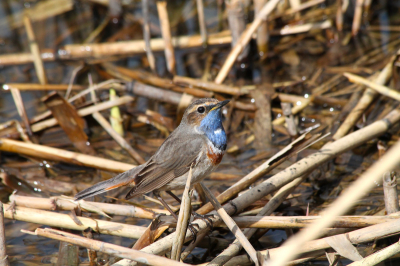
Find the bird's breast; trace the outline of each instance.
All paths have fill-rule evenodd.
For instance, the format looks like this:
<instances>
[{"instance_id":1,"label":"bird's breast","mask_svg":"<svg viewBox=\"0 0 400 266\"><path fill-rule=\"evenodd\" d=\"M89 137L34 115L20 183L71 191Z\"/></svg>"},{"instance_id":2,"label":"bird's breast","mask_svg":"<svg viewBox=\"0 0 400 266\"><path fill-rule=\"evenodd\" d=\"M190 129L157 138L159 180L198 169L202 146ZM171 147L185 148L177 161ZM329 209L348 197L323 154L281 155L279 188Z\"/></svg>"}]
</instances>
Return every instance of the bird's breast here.
<instances>
[{"instance_id":1,"label":"bird's breast","mask_svg":"<svg viewBox=\"0 0 400 266\"><path fill-rule=\"evenodd\" d=\"M206 152L207 157L210 161L212 165L217 166L221 161L224 154L224 151L220 150L211 143L207 145L207 154Z\"/></svg>"}]
</instances>

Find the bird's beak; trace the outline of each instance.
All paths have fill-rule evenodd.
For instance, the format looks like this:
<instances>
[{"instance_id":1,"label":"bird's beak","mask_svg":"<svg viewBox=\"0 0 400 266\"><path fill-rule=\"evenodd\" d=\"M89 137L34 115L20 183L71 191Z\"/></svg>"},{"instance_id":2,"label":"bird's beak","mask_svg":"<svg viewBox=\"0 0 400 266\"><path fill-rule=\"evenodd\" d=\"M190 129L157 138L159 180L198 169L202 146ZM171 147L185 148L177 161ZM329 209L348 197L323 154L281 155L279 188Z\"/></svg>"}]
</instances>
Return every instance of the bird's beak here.
<instances>
[{"instance_id":1,"label":"bird's beak","mask_svg":"<svg viewBox=\"0 0 400 266\"><path fill-rule=\"evenodd\" d=\"M214 107L209 111L217 110L221 108L230 102L230 100L224 100L226 101L221 101L214 105Z\"/></svg>"}]
</instances>

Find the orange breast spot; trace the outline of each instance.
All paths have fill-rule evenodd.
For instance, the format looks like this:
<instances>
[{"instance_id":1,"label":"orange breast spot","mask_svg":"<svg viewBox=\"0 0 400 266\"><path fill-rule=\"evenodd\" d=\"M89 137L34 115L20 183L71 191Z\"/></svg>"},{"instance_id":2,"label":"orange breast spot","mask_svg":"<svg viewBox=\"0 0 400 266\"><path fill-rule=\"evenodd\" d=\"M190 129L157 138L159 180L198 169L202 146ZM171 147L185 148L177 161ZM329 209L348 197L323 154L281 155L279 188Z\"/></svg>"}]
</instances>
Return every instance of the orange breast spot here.
<instances>
[{"instance_id":1,"label":"orange breast spot","mask_svg":"<svg viewBox=\"0 0 400 266\"><path fill-rule=\"evenodd\" d=\"M223 155L223 153L214 153L214 152L211 147L208 147L207 152L207 156L212 163L213 165L217 165L221 162Z\"/></svg>"}]
</instances>

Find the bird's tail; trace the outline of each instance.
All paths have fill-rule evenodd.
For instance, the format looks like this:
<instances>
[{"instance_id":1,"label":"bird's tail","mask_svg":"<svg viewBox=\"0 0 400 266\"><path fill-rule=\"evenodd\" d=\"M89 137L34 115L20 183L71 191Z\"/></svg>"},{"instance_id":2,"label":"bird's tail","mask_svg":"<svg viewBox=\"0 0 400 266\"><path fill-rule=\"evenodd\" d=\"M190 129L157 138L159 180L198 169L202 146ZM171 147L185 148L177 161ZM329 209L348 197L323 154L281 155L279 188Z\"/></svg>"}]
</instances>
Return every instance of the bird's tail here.
<instances>
[{"instance_id":1,"label":"bird's tail","mask_svg":"<svg viewBox=\"0 0 400 266\"><path fill-rule=\"evenodd\" d=\"M93 186L83 190L76 194L74 198L76 200L84 199L85 198L103 193L107 191L112 190L116 188L128 185L135 185L135 183L134 179L139 169L135 169L139 167L137 167L132 169L118 175L108 180L98 183Z\"/></svg>"}]
</instances>

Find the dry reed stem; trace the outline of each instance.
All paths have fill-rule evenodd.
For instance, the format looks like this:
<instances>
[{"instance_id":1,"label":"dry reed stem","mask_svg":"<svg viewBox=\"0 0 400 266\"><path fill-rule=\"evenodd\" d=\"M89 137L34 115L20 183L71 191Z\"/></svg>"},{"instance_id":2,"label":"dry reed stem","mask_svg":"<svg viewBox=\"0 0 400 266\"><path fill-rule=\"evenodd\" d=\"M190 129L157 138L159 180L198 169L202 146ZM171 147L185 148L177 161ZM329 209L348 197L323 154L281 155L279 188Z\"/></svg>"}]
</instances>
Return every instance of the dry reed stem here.
<instances>
[{"instance_id":1,"label":"dry reed stem","mask_svg":"<svg viewBox=\"0 0 400 266\"><path fill-rule=\"evenodd\" d=\"M9 197L10 202L14 202L18 206L37 209L48 210L62 210L67 211L71 210L80 205L83 210L89 212L92 210L88 209L82 208L81 201L77 202L73 202L69 200L58 197L43 198L20 196L13 194ZM156 215L160 213L166 214L170 213L166 210L158 209L145 209L140 207L128 205L113 204L96 202L90 202L86 202L107 214L112 215L117 215L147 219L154 219Z\"/></svg>"},{"instance_id":2,"label":"dry reed stem","mask_svg":"<svg viewBox=\"0 0 400 266\"><path fill-rule=\"evenodd\" d=\"M207 45L207 31L204 14L204 9L203 0L196 0L197 10L199 23L201 36L203 45L203 47L206 47Z\"/></svg>"},{"instance_id":3,"label":"dry reed stem","mask_svg":"<svg viewBox=\"0 0 400 266\"><path fill-rule=\"evenodd\" d=\"M325 2L325 0L311 0L304 3L301 3L298 7L285 10L283 13L270 16L267 20L270 21L280 17L294 14L300 11L314 6L321 3Z\"/></svg>"},{"instance_id":4,"label":"dry reed stem","mask_svg":"<svg viewBox=\"0 0 400 266\"><path fill-rule=\"evenodd\" d=\"M294 117L291 111L292 107L292 103L282 102L281 103L282 111L285 118L286 123L286 127L291 137L295 137L298 135L297 132L297 127L295 122Z\"/></svg>"},{"instance_id":5,"label":"dry reed stem","mask_svg":"<svg viewBox=\"0 0 400 266\"><path fill-rule=\"evenodd\" d=\"M255 218L262 218L259 216L269 215L273 213L274 211L287 197L304 179L304 177L300 177L287 184L280 189L260 211ZM242 247L236 239L229 247L222 252L207 265L210 266L216 266L223 265L231 259L231 258L239 253ZM247 228L243 231L248 240L258 231L254 228Z\"/></svg>"},{"instance_id":6,"label":"dry reed stem","mask_svg":"<svg viewBox=\"0 0 400 266\"><path fill-rule=\"evenodd\" d=\"M275 30L271 32L271 34L276 35L285 35L296 34L306 32L308 32L312 30L320 29L324 29L331 28L332 24L331 20L325 20L327 21L312 23L307 23L302 25L298 25L288 26L276 31Z\"/></svg>"},{"instance_id":7,"label":"dry reed stem","mask_svg":"<svg viewBox=\"0 0 400 266\"><path fill-rule=\"evenodd\" d=\"M389 222L378 224L368 227L353 231L343 234L353 245L355 245L367 242L374 241L379 238L385 237L389 237L391 235L400 233L400 224L397 219ZM322 239L313 240L303 244L298 251L301 253L305 253L331 248L326 239L331 237L320 238ZM269 254L272 259L276 259L283 255L282 254L283 247L279 247L261 251L263 255ZM250 260L246 256L239 256L235 257L225 265L228 266L238 265L238 261L245 263ZM287 252L284 256L288 256Z\"/></svg>"},{"instance_id":8,"label":"dry reed stem","mask_svg":"<svg viewBox=\"0 0 400 266\"><path fill-rule=\"evenodd\" d=\"M189 265L184 263L174 261L163 257L150 254L124 247L96 240L90 239L69 233L58 230L47 228L43 229L39 228L35 230L34 234L37 235L54 239L61 241L70 243L84 247L93 250L112 255L118 257L132 260L142 264L158 266L164 266L166 265L177 266ZM23 229L23 232L32 234L32 233Z\"/></svg>"},{"instance_id":9,"label":"dry reed stem","mask_svg":"<svg viewBox=\"0 0 400 266\"><path fill-rule=\"evenodd\" d=\"M100 103L96 105L88 107L78 110L77 111L80 116L86 116L103 110L108 109L114 106L125 104L131 102L134 98L126 95L126 96L121 97L118 99L110 101ZM33 132L37 132L47 128L50 127L54 126L58 124L58 121L54 118L52 118L47 120L36 123L32 125L32 130Z\"/></svg>"},{"instance_id":10,"label":"dry reed stem","mask_svg":"<svg viewBox=\"0 0 400 266\"><path fill-rule=\"evenodd\" d=\"M5 231L4 220L4 216L3 209L4 207L2 202L0 202L0 266L6 266L10 265L8 263L6 248Z\"/></svg>"},{"instance_id":11,"label":"dry reed stem","mask_svg":"<svg viewBox=\"0 0 400 266\"><path fill-rule=\"evenodd\" d=\"M156 73L155 58L150 45L151 36L149 22L149 5L148 0L142 0L143 23L143 37L145 42L146 50L146 55L149 63L150 69L154 72L152 73Z\"/></svg>"},{"instance_id":12,"label":"dry reed stem","mask_svg":"<svg viewBox=\"0 0 400 266\"><path fill-rule=\"evenodd\" d=\"M22 83L5 83L7 84L3 84L3 90L8 90L14 88L15 88L21 91L26 91L35 90L33 91L42 90L46 90L44 91L53 90L67 90L69 86L68 84L42 84ZM85 89L85 87L81 85L72 85L70 90L81 90Z\"/></svg>"},{"instance_id":13,"label":"dry reed stem","mask_svg":"<svg viewBox=\"0 0 400 266\"><path fill-rule=\"evenodd\" d=\"M244 90L243 92L239 87L225 85L221 84L217 84L213 82L209 81L204 81L199 79L195 79L187 77L178 76L174 76L173 81L174 83L179 84L188 85L215 92L233 95L239 95L244 94Z\"/></svg>"},{"instance_id":14,"label":"dry reed stem","mask_svg":"<svg viewBox=\"0 0 400 266\"><path fill-rule=\"evenodd\" d=\"M315 222L302 231L285 242L277 258L271 261L271 266L278 266L285 265L285 263L296 257L301 246L308 241L317 238L323 229L331 225L335 217L343 214L348 210L366 193L375 186L374 182L381 178L385 172L390 171L400 162L400 159L398 155L400 151L400 140L378 161L361 176L332 203L326 210L322 219Z\"/></svg>"},{"instance_id":15,"label":"dry reed stem","mask_svg":"<svg viewBox=\"0 0 400 266\"><path fill-rule=\"evenodd\" d=\"M135 165L120 162L102 158L83 154L69 151L36 144L26 143L9 139L0 138L0 150L21 154L28 155L33 157L56 161L60 161L68 163L73 164L105 170L113 172L121 173L133 168Z\"/></svg>"},{"instance_id":16,"label":"dry reed stem","mask_svg":"<svg viewBox=\"0 0 400 266\"><path fill-rule=\"evenodd\" d=\"M268 50L269 34L268 29L268 23L267 21L263 21L257 30L257 39L256 39L259 56L262 57L268 52ZM265 0L258 0L254 1L254 7L255 15L257 16L260 11L267 1Z\"/></svg>"},{"instance_id":17,"label":"dry reed stem","mask_svg":"<svg viewBox=\"0 0 400 266\"><path fill-rule=\"evenodd\" d=\"M76 224L74 220L69 215L65 214L21 207L9 208L11 205L4 204L5 211L4 212L4 218L39 224L50 226L82 231L90 228L94 231L99 233L117 236L120 236L137 239L142 235L145 230L144 227L119 223L82 217L76 217L81 223L81 225Z\"/></svg>"},{"instance_id":18,"label":"dry reed stem","mask_svg":"<svg viewBox=\"0 0 400 266\"><path fill-rule=\"evenodd\" d=\"M321 216L262 216L267 214L263 214L262 208L256 216L236 216L232 218L240 228L250 228L259 229L263 228L286 229L297 229L306 227L317 220L321 219ZM336 217L332 226L334 228L361 228L398 219L400 214L396 213L389 216L344 216ZM161 220L173 226L174 221L173 217L162 217ZM223 222L214 223L214 227L226 227ZM271 204L275 204L275 202L271 202L263 207L268 209L269 214L271 208ZM276 195L278 195L280 200L282 191L278 191ZM292 181L294 184L298 185L300 181L296 179L296 182ZM276 201L275 196L274 196L272 201ZM287 186L283 191L288 190Z\"/></svg>"},{"instance_id":19,"label":"dry reed stem","mask_svg":"<svg viewBox=\"0 0 400 266\"><path fill-rule=\"evenodd\" d=\"M174 50L172 42L170 27L168 16L167 7L167 2L165 1L157 1L157 9L160 21L161 30L162 36L164 40L165 46L165 55L167 63L167 68L170 73L174 75L176 73L175 66L175 59Z\"/></svg>"},{"instance_id":20,"label":"dry reed stem","mask_svg":"<svg viewBox=\"0 0 400 266\"><path fill-rule=\"evenodd\" d=\"M339 32L342 32L343 28L343 15L342 4L342 0L337 0L336 3L337 3L336 20L336 26Z\"/></svg>"},{"instance_id":21,"label":"dry reed stem","mask_svg":"<svg viewBox=\"0 0 400 266\"><path fill-rule=\"evenodd\" d=\"M383 187L384 197L385 207L387 214L391 214L399 211L400 210L399 205L398 193L397 188L397 178L395 172L386 172L383 176Z\"/></svg>"},{"instance_id":22,"label":"dry reed stem","mask_svg":"<svg viewBox=\"0 0 400 266\"><path fill-rule=\"evenodd\" d=\"M231 48L233 48L236 44L240 38L241 34L245 31L246 27L245 14L246 10L246 2L239 0L225 0L225 11L227 15L227 19L232 38ZM237 57L236 61L239 62L246 58L249 52L250 47L247 43L242 49L241 53Z\"/></svg>"},{"instance_id":23,"label":"dry reed stem","mask_svg":"<svg viewBox=\"0 0 400 266\"><path fill-rule=\"evenodd\" d=\"M368 87L364 92L363 96L361 98L356 105L348 115L342 124L336 132L332 138L335 140L337 140L344 136L352 129L355 124L360 118L364 112L372 102L378 94L378 93ZM392 75L392 64L395 57L392 57L389 62L374 80L374 83L382 85L386 83Z\"/></svg>"},{"instance_id":24,"label":"dry reed stem","mask_svg":"<svg viewBox=\"0 0 400 266\"><path fill-rule=\"evenodd\" d=\"M350 264L347 265L350 266L369 266L378 265L385 260L399 253L400 253L400 243L399 241L385 248L381 249L381 250L370 255L359 261L354 262Z\"/></svg>"},{"instance_id":25,"label":"dry reed stem","mask_svg":"<svg viewBox=\"0 0 400 266\"><path fill-rule=\"evenodd\" d=\"M140 155L137 151L133 149L131 145L119 134L113 129L108 121L98 112L94 112L92 115L95 119L112 138L124 149L130 154L132 158L136 160L139 164L142 164L146 162Z\"/></svg>"},{"instance_id":26,"label":"dry reed stem","mask_svg":"<svg viewBox=\"0 0 400 266\"><path fill-rule=\"evenodd\" d=\"M250 243L244 234L222 206L221 205L209 189L201 182L202 183L200 183L208 199L212 204L214 208L217 212L220 217L230 230L234 235L235 235L236 239L246 251L256 266L260 266L260 262L258 261L257 254L254 248Z\"/></svg>"},{"instance_id":27,"label":"dry reed stem","mask_svg":"<svg viewBox=\"0 0 400 266\"><path fill-rule=\"evenodd\" d=\"M292 10L293 8L294 10L299 8L300 4L301 6L300 0L289 0L289 2ZM300 18L300 14L298 13L296 13L295 19L299 19Z\"/></svg>"},{"instance_id":28,"label":"dry reed stem","mask_svg":"<svg viewBox=\"0 0 400 266\"><path fill-rule=\"evenodd\" d=\"M224 206L224 208L230 216L242 210L254 202L278 189L286 184L316 168L339 154L357 147L363 143L384 133L393 125L397 123L400 119L400 110L394 110L383 119L375 122L370 125L348 135L334 142L327 144L321 149L315 153L308 156L282 171L276 174L260 184L247 191ZM159 240L155 243L143 249L143 251L154 254L165 254L171 247L174 234L172 234ZM192 223L198 225L200 231L206 230L207 224L201 220L196 220ZM124 260L114 265L119 266L130 265L129 261ZM214 223L220 222L219 216L214 216L212 219ZM191 232L187 232L186 237L186 241L190 240L192 236ZM392 227L387 230L392 230Z\"/></svg>"},{"instance_id":29,"label":"dry reed stem","mask_svg":"<svg viewBox=\"0 0 400 266\"><path fill-rule=\"evenodd\" d=\"M171 252L171 259L174 260L180 261L182 248L183 246L189 221L190 221L191 211L191 206L190 191L192 175L192 167L190 167L189 173L184 190L180 207L180 210L176 227L176 236L174 240Z\"/></svg>"},{"instance_id":30,"label":"dry reed stem","mask_svg":"<svg viewBox=\"0 0 400 266\"><path fill-rule=\"evenodd\" d=\"M2 16L0 22L0 30L4 33L5 27L13 29L20 27L24 25L23 19L24 15L28 15L32 22L38 21L42 21L47 19L72 10L74 5L73 0L59 0L55 1L51 0L43 1L37 3L29 8L25 9L19 9L21 11L13 12L12 17L8 17Z\"/></svg>"},{"instance_id":31,"label":"dry reed stem","mask_svg":"<svg viewBox=\"0 0 400 266\"><path fill-rule=\"evenodd\" d=\"M261 10L249 27L242 34L240 38L229 54L226 60L218 74L215 80L215 83L220 84L224 81L228 73L239 55L243 49L249 42L255 32L261 24L272 11L275 7L278 4L279 0L270 0Z\"/></svg>"},{"instance_id":32,"label":"dry reed stem","mask_svg":"<svg viewBox=\"0 0 400 266\"><path fill-rule=\"evenodd\" d=\"M283 149L269 159L250 173L241 179L225 191L218 196L217 197L218 201L222 204L236 195L241 191L253 183L259 178L263 176L272 170L273 163L283 156L284 156L294 148L299 143L306 139L307 134L304 134L292 142ZM208 203L203 206L197 210L197 213L202 214L206 214L214 209L211 203Z\"/></svg>"},{"instance_id":33,"label":"dry reed stem","mask_svg":"<svg viewBox=\"0 0 400 266\"><path fill-rule=\"evenodd\" d=\"M348 81L355 83L367 86L367 87L372 89L376 91L381 94L394 99L398 101L400 101L400 93L397 91L387 87L368 80L362 77L347 72L342 74L350 80Z\"/></svg>"},{"instance_id":34,"label":"dry reed stem","mask_svg":"<svg viewBox=\"0 0 400 266\"><path fill-rule=\"evenodd\" d=\"M40 83L41 84L48 84L47 79L44 68L43 63L39 49L39 47L36 41L34 33L32 26L31 21L28 15L25 15L23 19L24 24L27 35L29 42L30 50L32 54L34 60L34 64L37 76Z\"/></svg>"},{"instance_id":35,"label":"dry reed stem","mask_svg":"<svg viewBox=\"0 0 400 266\"><path fill-rule=\"evenodd\" d=\"M242 216L238 217L233 217L234 221L241 227L252 228L301 228L305 227L309 225L317 220L321 219L321 216L254 216ZM365 227L398 219L399 218L396 214L395 216L342 216L336 217L331 227L336 228L360 228ZM219 224L214 225L218 226Z\"/></svg>"},{"instance_id":36,"label":"dry reed stem","mask_svg":"<svg viewBox=\"0 0 400 266\"><path fill-rule=\"evenodd\" d=\"M355 8L354 13L352 28L352 35L355 36L357 35L361 24L362 16L362 11L364 0L356 0Z\"/></svg>"},{"instance_id":37,"label":"dry reed stem","mask_svg":"<svg viewBox=\"0 0 400 266\"><path fill-rule=\"evenodd\" d=\"M19 90L14 88L13 88L9 91L11 91L14 102L19 115L21 117L24 124L27 132L29 136L32 136L33 135L31 126L26 112L22 98Z\"/></svg>"}]
</instances>

